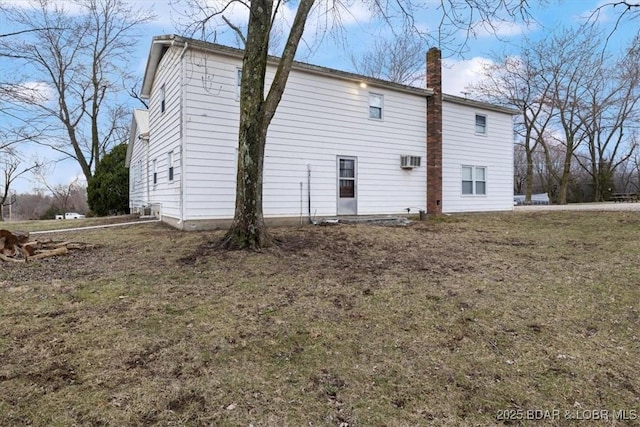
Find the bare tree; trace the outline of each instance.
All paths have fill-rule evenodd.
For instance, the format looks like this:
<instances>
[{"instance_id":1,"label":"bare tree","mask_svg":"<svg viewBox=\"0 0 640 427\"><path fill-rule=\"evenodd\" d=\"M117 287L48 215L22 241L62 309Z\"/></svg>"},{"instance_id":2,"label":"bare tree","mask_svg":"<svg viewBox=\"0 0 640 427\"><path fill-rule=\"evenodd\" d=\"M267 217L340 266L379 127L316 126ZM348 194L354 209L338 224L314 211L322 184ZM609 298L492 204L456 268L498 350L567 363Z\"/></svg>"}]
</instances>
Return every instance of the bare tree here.
<instances>
[{"instance_id":1,"label":"bare tree","mask_svg":"<svg viewBox=\"0 0 640 427\"><path fill-rule=\"evenodd\" d=\"M624 193L634 193L640 196L640 150L636 150L629 158L622 162L615 172L614 175L614 185L617 191ZM638 147L640 142L639 133L637 130L631 137L631 144Z\"/></svg>"},{"instance_id":2,"label":"bare tree","mask_svg":"<svg viewBox=\"0 0 640 427\"><path fill-rule=\"evenodd\" d=\"M308 20L315 5L316 16L325 21L318 28L328 28L339 25L341 13L349 13L348 7L355 4L357 0L327 0L323 1L303 0L294 3L281 0L226 1L213 8L204 0L187 0L187 6L198 18L191 18L190 35L197 34L198 28L203 36L216 35L215 31L208 31L211 25L228 25L245 43L241 84L238 165L235 214L232 225L221 245L227 248L257 248L269 245L271 240L264 224L262 205L262 174L267 131L284 91L292 64ZM445 30L458 31L460 27L466 27L467 35L474 31L479 21L481 25L506 14L508 19L527 15L528 11L526 0L503 0L497 6L483 0L471 0L463 4L453 0L441 2L443 18L438 35L433 37L442 45L447 41ZM271 86L265 96L267 60L272 32L279 8L288 7L295 10ZM371 7L372 13L390 23L394 16L401 18L403 28L416 28L413 15L417 8L425 6L421 2L409 0L369 0L364 3ZM243 25L232 23L227 14L231 7L244 4L248 9L248 21L245 34Z\"/></svg>"},{"instance_id":3,"label":"bare tree","mask_svg":"<svg viewBox=\"0 0 640 427\"><path fill-rule=\"evenodd\" d=\"M552 135L556 143L564 145L564 160L558 185L557 202L561 204L567 204L567 192L569 188L574 154L584 140L585 136L585 128L581 116L584 106L584 101L591 83L591 71L597 64L599 60L596 53L600 39L594 28L584 26L571 29L565 29L553 34L535 47L539 58L544 81L550 84L550 96L543 102L555 111L553 124L559 132ZM548 145L544 145L545 153L549 154Z\"/></svg>"},{"instance_id":4,"label":"bare tree","mask_svg":"<svg viewBox=\"0 0 640 427\"><path fill-rule=\"evenodd\" d=\"M12 216L18 220L32 220L39 219L52 204L52 198L42 192L36 191L36 192L16 194L15 201L12 207Z\"/></svg>"},{"instance_id":5,"label":"bare tree","mask_svg":"<svg viewBox=\"0 0 640 427\"><path fill-rule=\"evenodd\" d=\"M4 152L0 152L2 155L0 162L0 172L2 175L0 178L0 205L4 206L8 203L12 203L14 202L11 198L11 187L15 180L21 176L33 170L38 167L38 164L27 166L23 166L20 158L12 152L8 150L4 150ZM2 221L2 217L0 214L0 221Z\"/></svg>"},{"instance_id":6,"label":"bare tree","mask_svg":"<svg viewBox=\"0 0 640 427\"><path fill-rule=\"evenodd\" d=\"M607 45L610 38L619 28L622 23L627 22L635 22L640 21L640 2L636 1L622 0L620 1L613 1L603 2L599 4L590 15L587 20L587 23L592 22L597 24L600 15L609 11L613 11L617 15L615 19L614 24L608 36L607 35L605 46Z\"/></svg>"},{"instance_id":7,"label":"bare tree","mask_svg":"<svg viewBox=\"0 0 640 427\"><path fill-rule=\"evenodd\" d=\"M366 52L359 56L354 54L350 55L351 62L359 74L402 84L425 86L425 56L423 40L410 32L405 32L391 40L376 40L371 51Z\"/></svg>"},{"instance_id":8,"label":"bare tree","mask_svg":"<svg viewBox=\"0 0 640 427\"><path fill-rule=\"evenodd\" d=\"M78 193L82 193L85 203L79 204L78 208L86 206L86 195L85 187L81 184L79 179L76 178L66 184L54 184L50 182L50 176L55 166L53 161L48 163L39 165L33 169L33 175L35 179L40 185L38 191L50 193L53 198L55 205L59 208L61 212L67 212L71 207L71 201L78 198L73 196Z\"/></svg>"},{"instance_id":9,"label":"bare tree","mask_svg":"<svg viewBox=\"0 0 640 427\"><path fill-rule=\"evenodd\" d=\"M638 35L619 61L614 62L606 58L590 70L591 78L585 94L583 111L581 113L581 121L584 125L586 156L575 155L576 160L591 177L594 201L603 201L608 199L613 188L614 171L633 154L637 147L634 143L630 143L628 129L640 125L640 114L638 106L640 105L640 51L637 47L640 37Z\"/></svg>"},{"instance_id":10,"label":"bare tree","mask_svg":"<svg viewBox=\"0 0 640 427\"><path fill-rule=\"evenodd\" d=\"M542 60L541 56L543 49L523 49L521 56L504 56L496 61L485 66L484 71L484 79L476 85L471 86L473 93L490 102L515 108L522 112L516 129L521 139L525 164L524 174L520 177L524 182L525 204L530 204L534 185L534 152L544 140L544 136L554 114L553 106L545 102L551 97L552 80L543 78Z\"/></svg>"},{"instance_id":11,"label":"bare tree","mask_svg":"<svg viewBox=\"0 0 640 427\"><path fill-rule=\"evenodd\" d=\"M136 43L133 30L150 19L150 15L134 9L122 0L84 0L77 2L82 12L73 14L64 10L64 3L40 0L34 8L9 7L4 10L8 18L16 25L33 32L18 41L0 39L0 55L13 59L22 66L32 68L41 86L45 86L50 93L24 100L39 113L29 118L50 129L47 137L36 141L76 160L88 181L101 157L115 141L114 134L122 124L122 109L118 108L118 97L124 90L118 83L127 75L128 56Z\"/></svg>"}]
</instances>

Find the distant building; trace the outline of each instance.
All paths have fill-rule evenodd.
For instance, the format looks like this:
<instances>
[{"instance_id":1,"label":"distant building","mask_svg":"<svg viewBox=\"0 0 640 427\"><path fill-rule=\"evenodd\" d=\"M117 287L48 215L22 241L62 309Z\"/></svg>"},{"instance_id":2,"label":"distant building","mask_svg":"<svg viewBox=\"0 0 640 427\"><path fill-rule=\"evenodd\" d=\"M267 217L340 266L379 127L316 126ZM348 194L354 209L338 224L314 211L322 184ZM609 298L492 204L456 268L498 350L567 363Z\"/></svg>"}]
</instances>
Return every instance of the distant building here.
<instances>
[{"instance_id":1,"label":"distant building","mask_svg":"<svg viewBox=\"0 0 640 427\"><path fill-rule=\"evenodd\" d=\"M532 194L531 199L531 205L546 205L550 204L550 199L547 193L542 193L540 194ZM525 195L514 195L514 205L525 205Z\"/></svg>"}]
</instances>

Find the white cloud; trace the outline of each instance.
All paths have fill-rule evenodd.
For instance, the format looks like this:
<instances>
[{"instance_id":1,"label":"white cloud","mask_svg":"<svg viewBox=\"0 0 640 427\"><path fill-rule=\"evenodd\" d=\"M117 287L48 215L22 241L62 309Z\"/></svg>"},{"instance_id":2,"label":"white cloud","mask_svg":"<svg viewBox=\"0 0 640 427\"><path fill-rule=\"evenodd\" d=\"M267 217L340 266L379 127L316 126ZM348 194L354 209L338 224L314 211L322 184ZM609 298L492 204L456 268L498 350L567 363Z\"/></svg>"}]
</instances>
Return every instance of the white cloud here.
<instances>
[{"instance_id":1,"label":"white cloud","mask_svg":"<svg viewBox=\"0 0 640 427\"><path fill-rule=\"evenodd\" d=\"M362 25L367 23L371 21L373 17L370 9L362 2L356 2L343 7L339 10L336 11L339 15L342 26Z\"/></svg>"},{"instance_id":2,"label":"white cloud","mask_svg":"<svg viewBox=\"0 0 640 427\"><path fill-rule=\"evenodd\" d=\"M463 92L467 92L467 88L470 84L478 82L483 78L483 70L486 65L494 63L490 59L479 57L475 57L468 60L444 59L442 72L443 76L443 92L449 94L459 96L464 96Z\"/></svg>"},{"instance_id":3,"label":"white cloud","mask_svg":"<svg viewBox=\"0 0 640 427\"><path fill-rule=\"evenodd\" d=\"M574 19L580 22L584 21L600 23L607 23L612 21L613 17L611 13L614 10L618 10L622 7L624 7L624 5L614 9L610 0L600 0L594 7L580 13Z\"/></svg>"},{"instance_id":4,"label":"white cloud","mask_svg":"<svg viewBox=\"0 0 640 427\"><path fill-rule=\"evenodd\" d=\"M491 25L484 23L477 28L477 37L512 37L521 35L533 31L539 27L536 23L532 23L500 22L493 25Z\"/></svg>"},{"instance_id":5,"label":"white cloud","mask_svg":"<svg viewBox=\"0 0 640 427\"><path fill-rule=\"evenodd\" d=\"M35 103L42 104L46 103L55 98L55 94L53 89L48 83L31 81L20 84L13 85L9 87L9 95L14 101L27 103L31 104Z\"/></svg>"},{"instance_id":6,"label":"white cloud","mask_svg":"<svg viewBox=\"0 0 640 427\"><path fill-rule=\"evenodd\" d=\"M48 9L51 10L57 8L73 15L78 15L84 10L82 6L78 3L66 0L57 0L49 2ZM35 0L2 0L3 6L14 8L25 9L33 8L40 9L40 2Z\"/></svg>"},{"instance_id":7,"label":"white cloud","mask_svg":"<svg viewBox=\"0 0 640 427\"><path fill-rule=\"evenodd\" d=\"M143 12L148 12L154 15L154 18L150 24L157 27L162 27L162 33L171 33L175 32L172 17L177 12L170 4L169 0L159 1L137 0L128 0L127 2L130 7L135 11L139 10Z\"/></svg>"}]
</instances>

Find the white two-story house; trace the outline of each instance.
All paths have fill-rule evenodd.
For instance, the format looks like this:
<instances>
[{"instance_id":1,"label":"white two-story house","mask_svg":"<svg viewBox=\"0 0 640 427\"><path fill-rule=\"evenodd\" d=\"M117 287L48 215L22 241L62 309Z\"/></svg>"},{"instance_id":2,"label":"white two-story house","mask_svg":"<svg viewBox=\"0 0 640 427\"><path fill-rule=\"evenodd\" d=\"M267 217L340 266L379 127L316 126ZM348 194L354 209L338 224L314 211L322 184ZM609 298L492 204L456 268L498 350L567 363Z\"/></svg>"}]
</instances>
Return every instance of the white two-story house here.
<instances>
[{"instance_id":1,"label":"white two-story house","mask_svg":"<svg viewBox=\"0 0 640 427\"><path fill-rule=\"evenodd\" d=\"M296 222L345 215L378 215L416 213L422 209L429 213L512 210L513 203L513 110L441 93L441 72L439 51L432 49L428 55L427 89L416 88L304 63L294 63L283 97L268 132L264 166L264 215L267 222ZM149 110L134 110L126 164L130 169L130 206L133 211L147 208L161 215L162 220L184 230L227 227L233 218L235 201L242 50L172 35L153 38L140 95L149 100ZM267 85L275 72L275 65L269 69Z\"/></svg>"}]
</instances>

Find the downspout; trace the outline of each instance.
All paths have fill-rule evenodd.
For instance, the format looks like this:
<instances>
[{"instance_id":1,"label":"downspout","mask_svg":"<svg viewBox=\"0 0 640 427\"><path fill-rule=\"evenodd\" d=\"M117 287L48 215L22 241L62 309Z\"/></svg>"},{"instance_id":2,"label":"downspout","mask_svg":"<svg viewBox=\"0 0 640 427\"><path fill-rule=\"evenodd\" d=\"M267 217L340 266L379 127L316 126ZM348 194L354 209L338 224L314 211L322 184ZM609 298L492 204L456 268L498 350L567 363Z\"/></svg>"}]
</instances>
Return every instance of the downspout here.
<instances>
[{"instance_id":1,"label":"downspout","mask_svg":"<svg viewBox=\"0 0 640 427\"><path fill-rule=\"evenodd\" d=\"M186 91L184 83L184 77L186 73L186 65L184 59L188 46L188 42L185 42L179 58L181 64L180 83L181 93L179 106L180 128L180 139L181 143L180 148L180 171L181 175L180 192L180 219L182 222L182 229L184 229L186 207L185 209L186 176L185 163L184 159L186 155L186 144L184 127L186 123L186 119L185 114L186 110L183 106L186 95Z\"/></svg>"},{"instance_id":2,"label":"downspout","mask_svg":"<svg viewBox=\"0 0 640 427\"><path fill-rule=\"evenodd\" d=\"M146 148L146 156L145 154L146 162L146 204L150 205L150 186L149 171L150 173L149 164L149 151L150 153L149 144L149 137L147 136L144 140Z\"/></svg>"},{"instance_id":3,"label":"downspout","mask_svg":"<svg viewBox=\"0 0 640 427\"><path fill-rule=\"evenodd\" d=\"M309 223L314 224L315 224L315 222L312 218L311 213L311 164L307 164L307 185L308 207L308 217Z\"/></svg>"}]
</instances>

